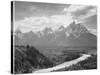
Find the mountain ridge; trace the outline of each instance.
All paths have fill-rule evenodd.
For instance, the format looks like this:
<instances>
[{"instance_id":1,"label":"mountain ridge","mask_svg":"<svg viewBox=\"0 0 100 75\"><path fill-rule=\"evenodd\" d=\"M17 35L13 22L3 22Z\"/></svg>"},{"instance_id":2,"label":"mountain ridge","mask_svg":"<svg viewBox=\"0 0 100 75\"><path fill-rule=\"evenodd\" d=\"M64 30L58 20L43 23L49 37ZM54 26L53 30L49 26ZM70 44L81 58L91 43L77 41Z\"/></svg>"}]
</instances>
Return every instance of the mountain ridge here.
<instances>
[{"instance_id":1,"label":"mountain ridge","mask_svg":"<svg viewBox=\"0 0 100 75\"><path fill-rule=\"evenodd\" d=\"M96 46L97 40L96 40L97 38L94 34L90 33L86 27L81 23L76 24L75 22L72 22L69 26L65 28L64 26L61 26L57 29L59 30L54 31L50 28L46 27L43 31L40 32L40 31L37 33L35 33L31 31L27 33L23 33L19 32L20 33L16 35L17 39L21 40L19 41L22 42L22 46L24 44L28 45L27 44L38 46L43 46L41 45L46 46L83 46L81 45L86 46L84 45L89 46L87 45L92 46ZM21 37L17 37L21 35L23 37L19 38ZM15 39L16 41L16 38Z\"/></svg>"}]
</instances>

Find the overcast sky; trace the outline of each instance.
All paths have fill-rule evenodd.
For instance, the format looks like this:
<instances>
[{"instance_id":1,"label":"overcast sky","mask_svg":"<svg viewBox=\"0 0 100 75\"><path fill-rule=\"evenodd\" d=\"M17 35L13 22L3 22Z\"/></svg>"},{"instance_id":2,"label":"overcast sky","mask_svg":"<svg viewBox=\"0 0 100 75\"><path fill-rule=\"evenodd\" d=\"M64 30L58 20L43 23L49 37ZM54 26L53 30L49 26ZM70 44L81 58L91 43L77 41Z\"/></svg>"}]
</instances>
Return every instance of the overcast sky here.
<instances>
[{"instance_id":1,"label":"overcast sky","mask_svg":"<svg viewBox=\"0 0 100 75\"><path fill-rule=\"evenodd\" d=\"M46 27L50 27L54 30L56 30L59 26L64 25L62 26L66 27L72 22L74 21L72 20L77 20L77 22L81 22L90 30L94 33L96 33L97 27L97 10L96 6L77 5L65 4L60 4L48 3L44 3L28 2L23 2L15 1L15 19L14 30L19 29L23 32L27 32L31 30L34 31L38 31L42 30Z\"/></svg>"}]
</instances>

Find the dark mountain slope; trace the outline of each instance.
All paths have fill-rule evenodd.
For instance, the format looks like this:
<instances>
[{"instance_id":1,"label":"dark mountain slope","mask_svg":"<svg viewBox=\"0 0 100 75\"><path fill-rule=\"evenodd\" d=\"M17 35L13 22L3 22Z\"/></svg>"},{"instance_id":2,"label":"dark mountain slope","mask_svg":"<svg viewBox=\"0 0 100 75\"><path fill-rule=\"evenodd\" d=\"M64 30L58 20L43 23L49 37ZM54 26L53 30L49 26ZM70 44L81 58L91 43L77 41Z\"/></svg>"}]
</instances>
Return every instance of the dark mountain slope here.
<instances>
[{"instance_id":1,"label":"dark mountain slope","mask_svg":"<svg viewBox=\"0 0 100 75\"><path fill-rule=\"evenodd\" d=\"M14 70L16 72L13 72L18 74L19 73L30 73L35 70L37 69L51 67L53 66L53 64L50 60L49 62L49 59L48 59L35 48L34 47L26 46L28 47L22 46L15 46L15 56L13 57L15 57L14 61L15 65Z\"/></svg>"}]
</instances>

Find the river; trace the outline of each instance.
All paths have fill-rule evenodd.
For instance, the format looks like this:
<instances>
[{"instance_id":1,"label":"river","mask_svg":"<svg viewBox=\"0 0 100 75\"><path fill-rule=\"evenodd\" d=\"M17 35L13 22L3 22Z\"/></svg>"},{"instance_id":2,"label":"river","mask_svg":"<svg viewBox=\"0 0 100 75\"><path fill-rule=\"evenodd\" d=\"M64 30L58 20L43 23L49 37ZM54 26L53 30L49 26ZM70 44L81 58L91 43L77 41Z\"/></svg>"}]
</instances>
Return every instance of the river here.
<instances>
[{"instance_id":1,"label":"river","mask_svg":"<svg viewBox=\"0 0 100 75\"><path fill-rule=\"evenodd\" d=\"M41 73L50 72L56 70L54 71L65 68L66 67L70 67L72 65L76 64L81 61L85 60L89 57L91 57L91 55L86 54L82 54L82 56L76 59L69 61L63 63L50 68L42 69L36 71L33 73Z\"/></svg>"}]
</instances>

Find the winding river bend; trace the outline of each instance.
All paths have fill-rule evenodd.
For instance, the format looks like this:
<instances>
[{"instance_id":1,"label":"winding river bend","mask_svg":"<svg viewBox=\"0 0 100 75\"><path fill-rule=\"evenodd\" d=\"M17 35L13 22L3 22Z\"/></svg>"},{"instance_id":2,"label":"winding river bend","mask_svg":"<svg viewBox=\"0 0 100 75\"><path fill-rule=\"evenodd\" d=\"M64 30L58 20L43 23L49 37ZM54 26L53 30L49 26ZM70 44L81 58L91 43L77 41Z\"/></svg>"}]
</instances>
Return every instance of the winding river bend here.
<instances>
[{"instance_id":1,"label":"winding river bend","mask_svg":"<svg viewBox=\"0 0 100 75\"><path fill-rule=\"evenodd\" d=\"M66 68L64 67L68 67L72 65L77 64L77 63L86 59L89 57L91 57L91 55L86 54L82 54L82 56L76 59L69 61L63 63L55 66L51 68L43 69L38 70L33 73L43 73L50 72L56 70L54 71L61 69Z\"/></svg>"}]
</instances>

